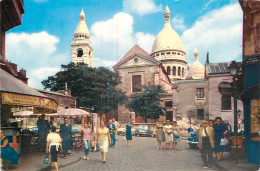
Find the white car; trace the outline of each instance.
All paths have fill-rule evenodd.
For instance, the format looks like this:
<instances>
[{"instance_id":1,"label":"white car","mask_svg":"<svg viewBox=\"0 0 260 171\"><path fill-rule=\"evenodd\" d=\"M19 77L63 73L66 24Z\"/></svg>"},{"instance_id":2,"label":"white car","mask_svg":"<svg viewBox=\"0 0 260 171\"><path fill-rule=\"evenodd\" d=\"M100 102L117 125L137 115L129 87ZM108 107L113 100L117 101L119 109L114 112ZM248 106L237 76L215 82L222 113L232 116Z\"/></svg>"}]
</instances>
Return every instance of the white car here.
<instances>
[{"instance_id":1,"label":"white car","mask_svg":"<svg viewBox=\"0 0 260 171\"><path fill-rule=\"evenodd\" d=\"M125 129L126 125L123 125L119 127L117 133L119 135L125 135L125 131L127 131Z\"/></svg>"}]
</instances>

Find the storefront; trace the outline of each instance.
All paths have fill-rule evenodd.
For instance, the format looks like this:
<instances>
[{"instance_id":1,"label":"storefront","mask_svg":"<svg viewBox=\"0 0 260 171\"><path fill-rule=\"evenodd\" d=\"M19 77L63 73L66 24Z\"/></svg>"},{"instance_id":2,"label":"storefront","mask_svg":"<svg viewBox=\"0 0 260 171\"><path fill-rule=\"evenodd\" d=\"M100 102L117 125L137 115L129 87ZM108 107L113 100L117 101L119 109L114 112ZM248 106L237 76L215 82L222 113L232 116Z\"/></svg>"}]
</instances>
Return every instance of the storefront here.
<instances>
[{"instance_id":1,"label":"storefront","mask_svg":"<svg viewBox=\"0 0 260 171\"><path fill-rule=\"evenodd\" d=\"M34 107L34 113L56 113L58 105L56 101L42 94L36 90L30 87L21 81L17 79L2 69L0 69L0 92L1 96L0 100L1 110L1 129L4 130L6 136L9 140L10 145L20 154L21 152L21 137L20 128L16 125L10 125L9 119L13 117L13 113L11 112L13 107Z\"/></svg>"}]
</instances>

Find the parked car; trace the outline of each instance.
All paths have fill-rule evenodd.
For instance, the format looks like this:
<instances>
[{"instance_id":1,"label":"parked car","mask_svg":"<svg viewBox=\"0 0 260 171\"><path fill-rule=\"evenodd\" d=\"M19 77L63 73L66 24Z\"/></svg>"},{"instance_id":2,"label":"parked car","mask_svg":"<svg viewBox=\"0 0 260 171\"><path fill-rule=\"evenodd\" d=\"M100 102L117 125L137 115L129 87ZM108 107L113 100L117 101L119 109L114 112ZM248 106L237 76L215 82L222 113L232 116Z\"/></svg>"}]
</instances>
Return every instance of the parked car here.
<instances>
[{"instance_id":1,"label":"parked car","mask_svg":"<svg viewBox=\"0 0 260 171\"><path fill-rule=\"evenodd\" d=\"M151 129L150 125L139 125L136 127L135 134L133 135L138 136L147 136L152 137L153 133Z\"/></svg>"},{"instance_id":2,"label":"parked car","mask_svg":"<svg viewBox=\"0 0 260 171\"><path fill-rule=\"evenodd\" d=\"M187 138L187 142L189 145L191 149L193 149L197 148L198 142L197 132L193 132L195 131L189 133Z\"/></svg>"},{"instance_id":3,"label":"parked car","mask_svg":"<svg viewBox=\"0 0 260 171\"><path fill-rule=\"evenodd\" d=\"M121 125L118 129L117 134L119 135L123 135L124 137L125 133L126 130L125 129L126 125Z\"/></svg>"}]
</instances>

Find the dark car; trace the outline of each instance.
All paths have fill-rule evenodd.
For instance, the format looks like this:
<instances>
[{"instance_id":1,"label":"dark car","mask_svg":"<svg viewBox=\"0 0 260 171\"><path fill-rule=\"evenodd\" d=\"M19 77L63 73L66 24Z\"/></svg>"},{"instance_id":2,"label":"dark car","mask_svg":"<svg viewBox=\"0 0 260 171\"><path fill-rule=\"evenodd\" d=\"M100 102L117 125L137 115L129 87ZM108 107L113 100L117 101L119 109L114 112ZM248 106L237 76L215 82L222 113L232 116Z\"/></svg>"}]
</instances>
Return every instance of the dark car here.
<instances>
[{"instance_id":1,"label":"dark car","mask_svg":"<svg viewBox=\"0 0 260 171\"><path fill-rule=\"evenodd\" d=\"M150 125L138 125L135 131L134 135L137 136L146 136L149 137L147 136L151 137L153 134L153 133L151 129Z\"/></svg>"},{"instance_id":2,"label":"dark car","mask_svg":"<svg viewBox=\"0 0 260 171\"><path fill-rule=\"evenodd\" d=\"M193 149L197 148L198 143L198 139L197 132L190 132L188 135L187 142L189 145L191 149Z\"/></svg>"}]
</instances>

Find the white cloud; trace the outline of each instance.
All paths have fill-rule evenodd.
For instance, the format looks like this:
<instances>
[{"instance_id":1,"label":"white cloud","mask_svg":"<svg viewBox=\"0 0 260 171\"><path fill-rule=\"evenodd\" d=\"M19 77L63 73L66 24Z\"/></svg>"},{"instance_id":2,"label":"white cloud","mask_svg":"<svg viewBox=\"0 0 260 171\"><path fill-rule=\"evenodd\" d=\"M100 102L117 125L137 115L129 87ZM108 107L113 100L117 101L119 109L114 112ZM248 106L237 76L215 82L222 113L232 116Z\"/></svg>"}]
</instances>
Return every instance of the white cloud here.
<instances>
[{"instance_id":1,"label":"white cloud","mask_svg":"<svg viewBox=\"0 0 260 171\"><path fill-rule=\"evenodd\" d=\"M116 14L111 19L94 23L91 27L92 37L92 41L94 52L94 56L97 56L102 59L108 59L112 61L117 61L117 60L122 58L129 49L134 45L133 30L133 23L134 21L132 16L126 13L121 12Z\"/></svg>"},{"instance_id":2,"label":"white cloud","mask_svg":"<svg viewBox=\"0 0 260 171\"><path fill-rule=\"evenodd\" d=\"M172 21L172 24L175 29L180 31L184 31L186 28L186 24L185 26L184 21L185 23L183 15L179 14L178 14L174 16L171 21Z\"/></svg>"},{"instance_id":3,"label":"white cloud","mask_svg":"<svg viewBox=\"0 0 260 171\"><path fill-rule=\"evenodd\" d=\"M6 53L7 59L17 64L19 68L24 68L27 72L27 76L29 79L29 85L36 88L42 88L41 83L42 80L47 78L47 74L52 74L59 68L61 64L68 63L70 60L70 51L61 53L57 53L57 46L59 42L59 38L46 32L47 31L43 31L38 33L8 33L6 36ZM47 66L49 67L42 67Z\"/></svg>"},{"instance_id":4,"label":"white cloud","mask_svg":"<svg viewBox=\"0 0 260 171\"><path fill-rule=\"evenodd\" d=\"M148 53L150 54L152 50L153 43L155 39L155 36L151 34L146 33L148 34L146 34L142 32L138 32L138 34L137 32L135 36L136 38L137 44L142 48Z\"/></svg>"},{"instance_id":5,"label":"white cloud","mask_svg":"<svg viewBox=\"0 0 260 171\"><path fill-rule=\"evenodd\" d=\"M56 50L57 43L59 42L59 38L55 37L56 36L50 35L45 31L41 31L43 32L29 34L27 33L8 33L6 37L7 56L12 58L10 59L13 60L19 60L22 58L25 60L32 60L38 63L41 62L46 62L46 57L52 55Z\"/></svg>"},{"instance_id":6,"label":"white cloud","mask_svg":"<svg viewBox=\"0 0 260 171\"><path fill-rule=\"evenodd\" d=\"M206 53L208 50L210 54L210 62L227 62L233 60L241 60L242 40L242 11L238 3L234 4L227 5L219 9L211 11L198 19L192 27L183 32L182 38L187 54L189 62L193 61L193 54L194 48L198 48L200 55L200 62L205 63Z\"/></svg>"},{"instance_id":7,"label":"white cloud","mask_svg":"<svg viewBox=\"0 0 260 171\"><path fill-rule=\"evenodd\" d=\"M95 57L93 58L95 67L103 66L104 67L113 67L116 63L116 61L114 61L106 60Z\"/></svg>"},{"instance_id":8,"label":"white cloud","mask_svg":"<svg viewBox=\"0 0 260 171\"><path fill-rule=\"evenodd\" d=\"M161 4L157 6L156 5L152 0L124 0L123 3L123 10L127 12L134 13L135 13L141 16L148 14L155 13L161 11L162 11L162 4Z\"/></svg>"},{"instance_id":9,"label":"white cloud","mask_svg":"<svg viewBox=\"0 0 260 171\"><path fill-rule=\"evenodd\" d=\"M50 67L45 66L47 67L42 67L34 69L28 70L28 74L27 76L29 79L28 83L31 87L35 87L38 88L42 87L41 82L42 81L48 78L48 76L52 76L56 74L59 70L60 72L60 68Z\"/></svg>"}]
</instances>

